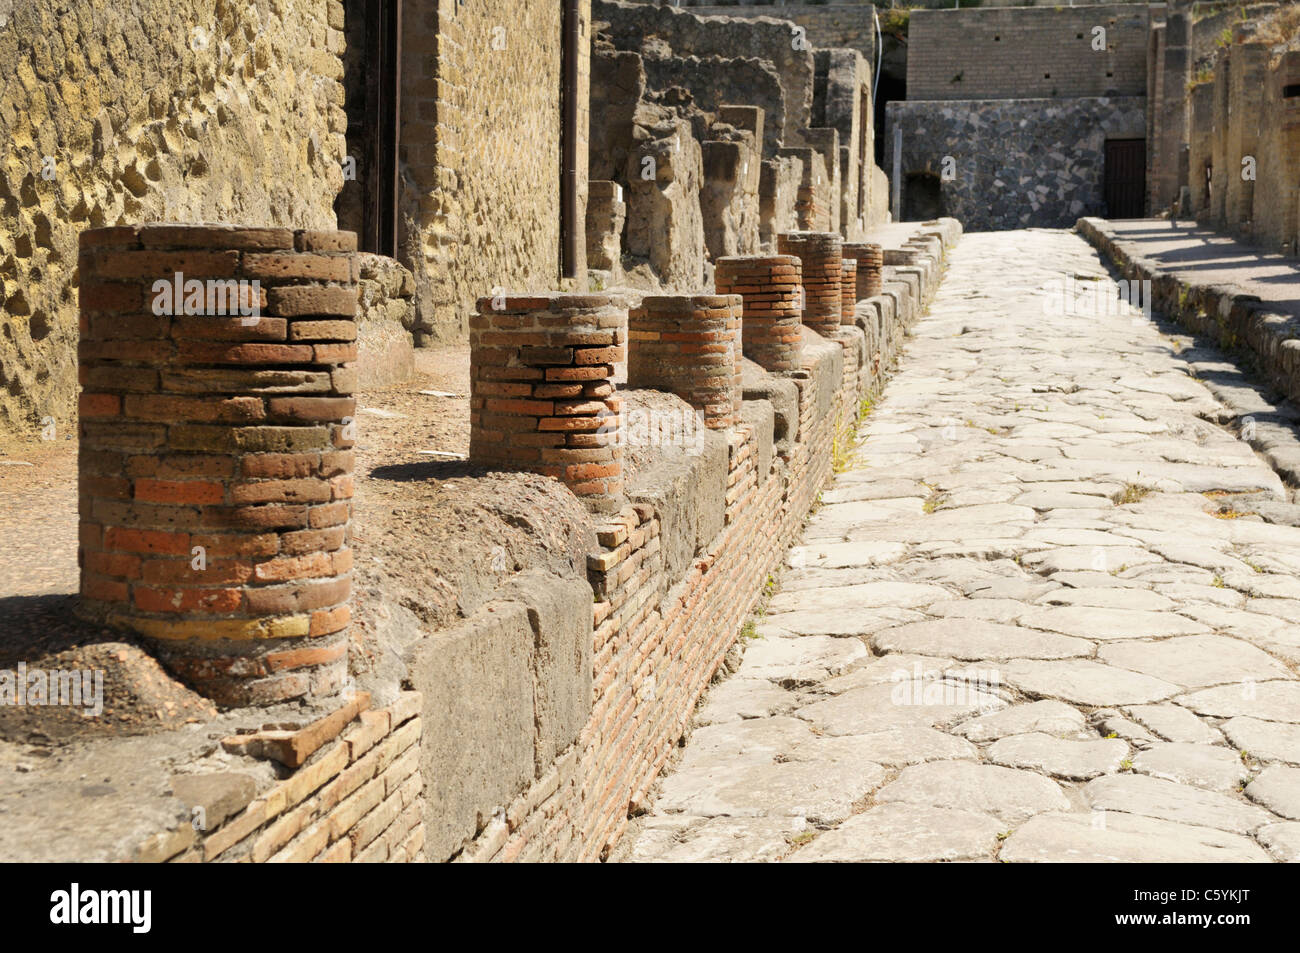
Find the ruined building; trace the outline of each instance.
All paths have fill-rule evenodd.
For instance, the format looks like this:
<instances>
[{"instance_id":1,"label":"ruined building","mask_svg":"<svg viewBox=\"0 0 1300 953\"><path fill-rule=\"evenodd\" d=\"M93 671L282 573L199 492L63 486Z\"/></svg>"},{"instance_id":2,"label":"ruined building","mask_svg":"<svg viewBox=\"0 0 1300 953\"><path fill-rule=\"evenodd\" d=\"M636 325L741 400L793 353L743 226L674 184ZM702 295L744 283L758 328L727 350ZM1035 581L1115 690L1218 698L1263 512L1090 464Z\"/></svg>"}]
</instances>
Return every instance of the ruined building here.
<instances>
[{"instance_id":1,"label":"ruined building","mask_svg":"<svg viewBox=\"0 0 1300 953\"><path fill-rule=\"evenodd\" d=\"M875 158L872 75L860 50L819 48L791 21L716 18L612 0L192 1L128 11L109 4L0 1L0 132L10 145L0 175L3 419L9 434L45 449L51 473L73 463L63 439L76 436L76 492L48 520L50 569L4 602L0 671L99 672L98 715L38 704L0 705L0 748L8 857L116 860L296 860L599 859L612 847L663 766L850 435L936 285L960 226L950 219L887 228L888 187ZM434 459L384 431L409 399L446 427ZM94 791L66 780L91 770L108 780ZM433 372L455 381L456 391L420 385Z\"/></svg>"}]
</instances>

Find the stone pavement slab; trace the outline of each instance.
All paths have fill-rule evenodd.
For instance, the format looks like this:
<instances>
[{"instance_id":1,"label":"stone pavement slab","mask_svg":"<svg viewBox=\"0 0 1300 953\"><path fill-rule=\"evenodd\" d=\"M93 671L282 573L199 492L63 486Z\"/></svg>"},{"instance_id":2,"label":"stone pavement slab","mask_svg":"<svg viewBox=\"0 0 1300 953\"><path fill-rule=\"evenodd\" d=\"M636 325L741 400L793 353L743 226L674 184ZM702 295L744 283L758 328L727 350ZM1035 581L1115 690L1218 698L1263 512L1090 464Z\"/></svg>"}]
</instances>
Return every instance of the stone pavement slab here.
<instances>
[{"instance_id":1,"label":"stone pavement slab","mask_svg":"<svg viewBox=\"0 0 1300 953\"><path fill-rule=\"evenodd\" d=\"M1284 524L1292 507L1277 471L1221 424L1238 414L1190 370L1184 341L1126 305L1105 313L1075 313L1053 297L1063 278L1105 272L1096 254L1073 233L1038 230L964 236L928 313L914 325L896 374L860 428L861 441L813 514L736 674L710 691L681 756L662 778L649 815L633 821L631 860L1246 862L1296 860L1300 849L1300 526ZM1197 348L1197 367L1230 359Z\"/></svg>"}]
</instances>

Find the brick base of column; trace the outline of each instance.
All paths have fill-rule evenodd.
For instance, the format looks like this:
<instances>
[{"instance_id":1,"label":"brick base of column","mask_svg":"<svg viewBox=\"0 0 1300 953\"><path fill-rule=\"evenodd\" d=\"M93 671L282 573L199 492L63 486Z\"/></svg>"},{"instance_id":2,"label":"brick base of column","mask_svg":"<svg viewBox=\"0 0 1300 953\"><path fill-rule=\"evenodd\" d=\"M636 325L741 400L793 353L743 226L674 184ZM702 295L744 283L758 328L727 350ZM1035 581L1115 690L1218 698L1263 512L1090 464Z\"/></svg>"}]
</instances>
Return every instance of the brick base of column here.
<instances>
[{"instance_id":1,"label":"brick base of column","mask_svg":"<svg viewBox=\"0 0 1300 953\"><path fill-rule=\"evenodd\" d=\"M883 290L883 275L882 270L884 262L883 249L882 245L871 243L848 243L843 246L844 257L857 260L857 299L861 300L879 295Z\"/></svg>"},{"instance_id":2,"label":"brick base of column","mask_svg":"<svg viewBox=\"0 0 1300 953\"><path fill-rule=\"evenodd\" d=\"M804 295L803 325L828 336L837 330L842 320L842 298L840 285L842 270L842 240L837 233L805 232L793 232L778 235L778 251L785 255L800 257Z\"/></svg>"},{"instance_id":3,"label":"brick base of column","mask_svg":"<svg viewBox=\"0 0 1300 953\"><path fill-rule=\"evenodd\" d=\"M737 256L718 259L715 265L715 285L719 295L739 294L743 301L742 349L745 356L770 372L779 373L792 372L801 369L801 260L794 256Z\"/></svg>"},{"instance_id":4,"label":"brick base of column","mask_svg":"<svg viewBox=\"0 0 1300 953\"><path fill-rule=\"evenodd\" d=\"M148 225L88 230L80 235L80 592L84 614L147 637L167 666L206 696L226 705L267 704L334 693L345 680L352 554L349 544L353 463L357 280L353 233L194 225Z\"/></svg>"},{"instance_id":5,"label":"brick base of column","mask_svg":"<svg viewBox=\"0 0 1300 953\"><path fill-rule=\"evenodd\" d=\"M614 295L554 294L482 298L470 323L471 367L471 462L477 465L530 471L561 480L594 511L616 511L624 502L622 466L622 398L615 393L615 366L626 359L627 301Z\"/></svg>"},{"instance_id":6,"label":"brick base of column","mask_svg":"<svg viewBox=\"0 0 1300 953\"><path fill-rule=\"evenodd\" d=\"M680 397L701 413L708 429L724 429L738 424L741 410L742 298L733 295L647 296L629 314L629 349L628 387L666 390Z\"/></svg>"}]
</instances>

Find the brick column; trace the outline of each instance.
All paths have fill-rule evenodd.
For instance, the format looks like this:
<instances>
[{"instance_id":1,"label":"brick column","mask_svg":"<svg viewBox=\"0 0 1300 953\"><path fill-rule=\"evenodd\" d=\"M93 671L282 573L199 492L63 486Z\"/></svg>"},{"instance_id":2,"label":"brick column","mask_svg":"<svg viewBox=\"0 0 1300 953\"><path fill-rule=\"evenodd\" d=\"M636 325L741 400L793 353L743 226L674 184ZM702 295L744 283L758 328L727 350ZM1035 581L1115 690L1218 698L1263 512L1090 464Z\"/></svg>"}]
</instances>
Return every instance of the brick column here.
<instances>
[{"instance_id":1,"label":"brick column","mask_svg":"<svg viewBox=\"0 0 1300 953\"><path fill-rule=\"evenodd\" d=\"M471 372L471 463L482 466L525 470L560 479L594 511L613 511L623 504L621 425L622 398L615 394L615 366L626 358L627 301L617 296L552 293L538 296L505 296L478 300L478 312L470 318Z\"/></svg>"},{"instance_id":2,"label":"brick column","mask_svg":"<svg viewBox=\"0 0 1300 953\"><path fill-rule=\"evenodd\" d=\"M861 300L879 295L883 292L882 275L883 261L883 248L880 244L866 243L851 243L843 245L843 255L857 261L857 299Z\"/></svg>"},{"instance_id":3,"label":"brick column","mask_svg":"<svg viewBox=\"0 0 1300 953\"><path fill-rule=\"evenodd\" d=\"M782 373L801 369L801 311L800 306L801 261L795 256L738 256L718 259L715 263L715 284L718 295L739 294L743 300L742 343L743 355L770 372Z\"/></svg>"},{"instance_id":4,"label":"brick column","mask_svg":"<svg viewBox=\"0 0 1300 953\"><path fill-rule=\"evenodd\" d=\"M778 251L785 255L793 255L801 259L802 284L805 298L802 319L804 325L820 333L828 336L840 327L842 307L840 280L842 269L842 243L839 234L814 232L793 232L778 235Z\"/></svg>"},{"instance_id":5,"label":"brick column","mask_svg":"<svg viewBox=\"0 0 1300 953\"><path fill-rule=\"evenodd\" d=\"M742 298L736 294L687 296L647 296L629 314L630 349L628 375L629 388L651 388L673 392L702 413L708 429L723 429L738 424L741 410Z\"/></svg>"},{"instance_id":6,"label":"brick column","mask_svg":"<svg viewBox=\"0 0 1300 953\"><path fill-rule=\"evenodd\" d=\"M80 235L80 592L87 615L145 635L171 669L205 695L226 705L264 704L332 694L345 679L352 553L348 543L352 493L357 275L354 234L227 226L149 225L88 230Z\"/></svg>"},{"instance_id":7,"label":"brick column","mask_svg":"<svg viewBox=\"0 0 1300 953\"><path fill-rule=\"evenodd\" d=\"M848 257L842 260L841 281L841 294L842 302L841 325L853 325L855 321L855 312L857 300L856 288L857 284L857 261Z\"/></svg>"}]
</instances>

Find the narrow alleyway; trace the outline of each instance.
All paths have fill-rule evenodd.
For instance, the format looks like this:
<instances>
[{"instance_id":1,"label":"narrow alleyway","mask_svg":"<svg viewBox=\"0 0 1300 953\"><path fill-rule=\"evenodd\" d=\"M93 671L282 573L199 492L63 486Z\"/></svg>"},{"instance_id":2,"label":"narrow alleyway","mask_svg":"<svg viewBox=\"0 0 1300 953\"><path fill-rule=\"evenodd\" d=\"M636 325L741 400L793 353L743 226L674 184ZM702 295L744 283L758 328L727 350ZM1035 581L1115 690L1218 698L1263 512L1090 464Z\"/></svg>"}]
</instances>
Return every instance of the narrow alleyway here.
<instances>
[{"instance_id":1,"label":"narrow alleyway","mask_svg":"<svg viewBox=\"0 0 1300 953\"><path fill-rule=\"evenodd\" d=\"M940 861L1262 861L1300 858L1300 528L1262 520L1251 508L1287 498L1278 476L1218 422L1231 415L1187 370L1178 346L1141 312L1045 314L1044 289L1067 277L1081 286L1106 275L1098 256L1077 235L1052 230L966 235L929 314L916 325L897 373L863 427L861 447L822 498L735 675L712 689L683 754L619 854L629 860Z\"/></svg>"}]
</instances>

